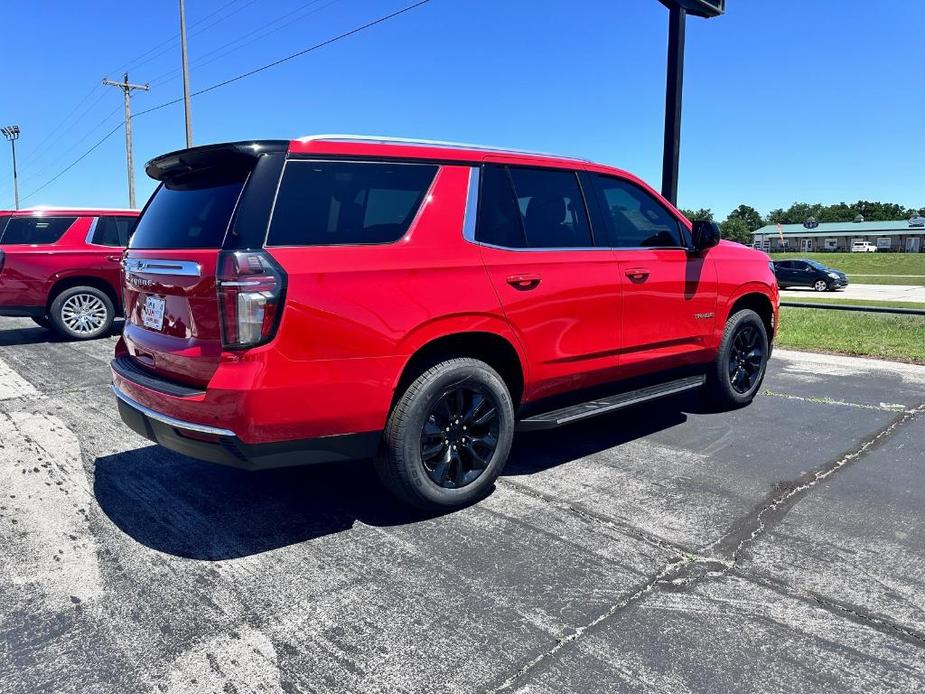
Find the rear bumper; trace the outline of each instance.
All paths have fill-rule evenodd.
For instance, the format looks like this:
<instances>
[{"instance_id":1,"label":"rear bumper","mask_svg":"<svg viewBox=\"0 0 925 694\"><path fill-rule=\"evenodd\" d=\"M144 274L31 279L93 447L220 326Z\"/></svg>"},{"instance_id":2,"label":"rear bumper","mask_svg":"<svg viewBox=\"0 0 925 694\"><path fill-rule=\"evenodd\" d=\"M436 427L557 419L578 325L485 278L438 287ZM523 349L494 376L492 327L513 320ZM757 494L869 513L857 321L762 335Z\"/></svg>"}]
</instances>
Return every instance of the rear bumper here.
<instances>
[{"instance_id":1,"label":"rear bumper","mask_svg":"<svg viewBox=\"0 0 925 694\"><path fill-rule=\"evenodd\" d=\"M243 469L254 470L361 459L374 456L379 443L380 432L366 432L301 440L254 444L245 443L231 430L176 419L138 403L114 384L112 389L116 397L121 418L126 425L140 435L168 449L193 458Z\"/></svg>"}]
</instances>

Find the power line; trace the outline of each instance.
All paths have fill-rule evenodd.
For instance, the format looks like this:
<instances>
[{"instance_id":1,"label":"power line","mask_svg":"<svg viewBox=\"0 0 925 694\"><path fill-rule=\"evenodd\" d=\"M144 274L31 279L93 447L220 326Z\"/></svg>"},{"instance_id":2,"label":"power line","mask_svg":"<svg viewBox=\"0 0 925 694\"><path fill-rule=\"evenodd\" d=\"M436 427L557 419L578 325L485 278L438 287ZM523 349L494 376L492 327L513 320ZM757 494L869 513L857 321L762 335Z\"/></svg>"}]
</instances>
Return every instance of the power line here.
<instances>
[{"instance_id":1,"label":"power line","mask_svg":"<svg viewBox=\"0 0 925 694\"><path fill-rule=\"evenodd\" d=\"M110 71L113 73L123 72L126 68L133 68L137 67L136 62L162 47L174 43L179 39L176 35L171 37L157 44L143 53L137 56L121 66L116 70ZM204 17L190 24L191 29L199 25L218 14L222 12L229 7L242 1L240 0L231 0ZM247 4L251 4L252 0Z\"/></svg>"},{"instance_id":2,"label":"power line","mask_svg":"<svg viewBox=\"0 0 925 694\"><path fill-rule=\"evenodd\" d=\"M215 90L259 73L354 35L418 8L431 2L431 0L420 0L415 3L350 30L267 64L192 93L191 96L197 96ZM117 132L124 125L120 123L79 157L52 178L21 199L25 200L32 197L65 174ZM133 114L132 120L138 117L167 107L182 102L184 97L181 97Z\"/></svg>"},{"instance_id":3,"label":"power line","mask_svg":"<svg viewBox=\"0 0 925 694\"><path fill-rule=\"evenodd\" d=\"M89 130L79 139L75 141L66 149L36 172L32 173L27 177L31 180L43 174L61 161L66 158L69 153L74 151L81 144L108 122L123 106L117 106L95 125ZM108 92L103 91L104 95Z\"/></svg>"},{"instance_id":4,"label":"power line","mask_svg":"<svg viewBox=\"0 0 925 694\"><path fill-rule=\"evenodd\" d=\"M37 162L41 161L55 143L54 136L66 125L71 128L82 121L102 99L105 95L104 91L78 115L72 119L71 116L78 111L83 104L96 92L100 85L96 85L62 121L56 125L26 157L24 161L27 168ZM0 183L5 183L8 177L4 177ZM52 162L56 163L61 159L59 157ZM90 132L98 128L97 124ZM79 141L85 140L86 136Z\"/></svg>"},{"instance_id":5,"label":"power line","mask_svg":"<svg viewBox=\"0 0 925 694\"><path fill-rule=\"evenodd\" d=\"M70 170L100 146L123 127L123 123L120 123L79 157L53 177L21 199L25 200L32 197L45 188L53 183Z\"/></svg>"},{"instance_id":6,"label":"power line","mask_svg":"<svg viewBox=\"0 0 925 694\"><path fill-rule=\"evenodd\" d=\"M331 38L249 71L193 92L191 96L201 95L254 75L344 39L399 16L431 2L431 0L420 0L420 1ZM181 97L139 112L136 117L173 105L182 101Z\"/></svg>"},{"instance_id":7,"label":"power line","mask_svg":"<svg viewBox=\"0 0 925 694\"><path fill-rule=\"evenodd\" d=\"M310 0L295 9L280 16L275 19L216 48L199 55L197 60L192 63L192 68L198 68L210 64L262 39L304 18L327 8L341 0L331 0L321 7L316 7L307 12L301 13L308 7L318 4L322 0ZM155 77L150 83L154 86L168 82L176 78L180 70L175 68ZM269 28L287 18L297 15L289 21L274 28ZM220 52L229 47L233 47L223 53ZM245 40L258 35L250 41ZM222 54L216 56L217 52Z\"/></svg>"},{"instance_id":8,"label":"power line","mask_svg":"<svg viewBox=\"0 0 925 694\"><path fill-rule=\"evenodd\" d=\"M165 47L153 55L145 59L135 63L132 69L134 70L158 58L169 51L177 49L175 43L179 42L179 36L176 36L164 43ZM238 13L247 7L255 3L257 0L248 0L245 4L235 9L231 12L208 25L190 33L190 36L195 36L203 33ZM202 23L203 19L196 23L198 24ZM194 25L190 25L190 29ZM226 7L230 6L231 2Z\"/></svg>"}]
</instances>

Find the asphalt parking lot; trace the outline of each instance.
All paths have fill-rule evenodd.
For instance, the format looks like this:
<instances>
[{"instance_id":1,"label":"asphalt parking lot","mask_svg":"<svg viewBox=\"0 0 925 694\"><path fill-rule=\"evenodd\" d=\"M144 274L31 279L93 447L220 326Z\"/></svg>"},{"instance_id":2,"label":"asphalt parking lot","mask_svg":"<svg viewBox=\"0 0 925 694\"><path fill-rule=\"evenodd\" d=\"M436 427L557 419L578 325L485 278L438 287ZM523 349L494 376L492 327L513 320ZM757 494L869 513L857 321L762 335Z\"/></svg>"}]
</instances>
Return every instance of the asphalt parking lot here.
<instances>
[{"instance_id":1,"label":"asphalt parking lot","mask_svg":"<svg viewBox=\"0 0 925 694\"><path fill-rule=\"evenodd\" d=\"M562 430L519 436L507 470L489 499L462 511L432 518L405 511L381 490L368 463L252 474L196 462L154 447L121 425L109 389L108 363L114 338L86 344L64 344L25 320L0 318L0 692L531 692L914 692L925 685L925 367L777 351L761 394L746 410L711 414L690 395Z\"/></svg>"}]
</instances>

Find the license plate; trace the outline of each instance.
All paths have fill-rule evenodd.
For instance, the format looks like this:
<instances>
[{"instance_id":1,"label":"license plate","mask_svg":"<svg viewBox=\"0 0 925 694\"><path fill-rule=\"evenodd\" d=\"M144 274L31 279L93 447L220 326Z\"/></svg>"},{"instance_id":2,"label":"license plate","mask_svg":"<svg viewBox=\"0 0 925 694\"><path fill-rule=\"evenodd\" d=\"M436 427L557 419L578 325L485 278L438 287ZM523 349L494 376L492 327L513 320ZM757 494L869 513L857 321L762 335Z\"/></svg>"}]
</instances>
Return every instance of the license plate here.
<instances>
[{"instance_id":1,"label":"license plate","mask_svg":"<svg viewBox=\"0 0 925 694\"><path fill-rule=\"evenodd\" d=\"M142 313L142 320L144 327L160 331L163 328L166 300L158 297L148 296L145 301L145 304Z\"/></svg>"}]
</instances>

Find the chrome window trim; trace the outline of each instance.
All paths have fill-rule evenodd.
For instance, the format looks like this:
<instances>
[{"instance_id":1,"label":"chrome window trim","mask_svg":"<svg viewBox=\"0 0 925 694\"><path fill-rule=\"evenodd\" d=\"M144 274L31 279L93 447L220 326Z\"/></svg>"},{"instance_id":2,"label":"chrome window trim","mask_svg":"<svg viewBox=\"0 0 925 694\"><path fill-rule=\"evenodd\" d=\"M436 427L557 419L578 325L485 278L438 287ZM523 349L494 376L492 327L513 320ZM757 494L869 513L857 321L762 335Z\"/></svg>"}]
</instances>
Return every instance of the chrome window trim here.
<instances>
[{"instance_id":1,"label":"chrome window trim","mask_svg":"<svg viewBox=\"0 0 925 694\"><path fill-rule=\"evenodd\" d=\"M201 276L201 267L199 263L191 261L180 261L159 259L137 258L129 258L124 261L124 266L126 274L132 273L158 275L171 275L197 277Z\"/></svg>"},{"instance_id":2,"label":"chrome window trim","mask_svg":"<svg viewBox=\"0 0 925 694\"><path fill-rule=\"evenodd\" d=\"M120 245L109 245L96 243L92 240L101 217L98 216L93 218L92 222L86 238L86 244L99 248L114 249L123 249L127 247ZM112 215L110 216L127 217L129 215Z\"/></svg>"},{"instance_id":3,"label":"chrome window trim","mask_svg":"<svg viewBox=\"0 0 925 694\"><path fill-rule=\"evenodd\" d=\"M224 437L236 437L235 433L230 430L180 420L158 412L142 405L126 394L113 383L111 389L116 397L130 407L150 418L174 428L206 434Z\"/></svg>"},{"instance_id":4,"label":"chrome window trim","mask_svg":"<svg viewBox=\"0 0 925 694\"><path fill-rule=\"evenodd\" d=\"M471 241L477 245L495 249L515 252L582 251L654 251L675 250L689 252L691 249L681 246L631 247L596 246L592 247L544 247L522 248L508 247L476 241Z\"/></svg>"},{"instance_id":5,"label":"chrome window trim","mask_svg":"<svg viewBox=\"0 0 925 694\"><path fill-rule=\"evenodd\" d=\"M86 237L85 242L88 245L103 247L101 244L97 244L93 242L93 238L99 221L99 216L93 218Z\"/></svg>"},{"instance_id":6,"label":"chrome window trim","mask_svg":"<svg viewBox=\"0 0 925 694\"><path fill-rule=\"evenodd\" d=\"M476 241L475 237L480 189L480 175L481 171L480 167L472 166L469 171L468 187L463 227L463 238L468 241L475 243Z\"/></svg>"}]
</instances>

